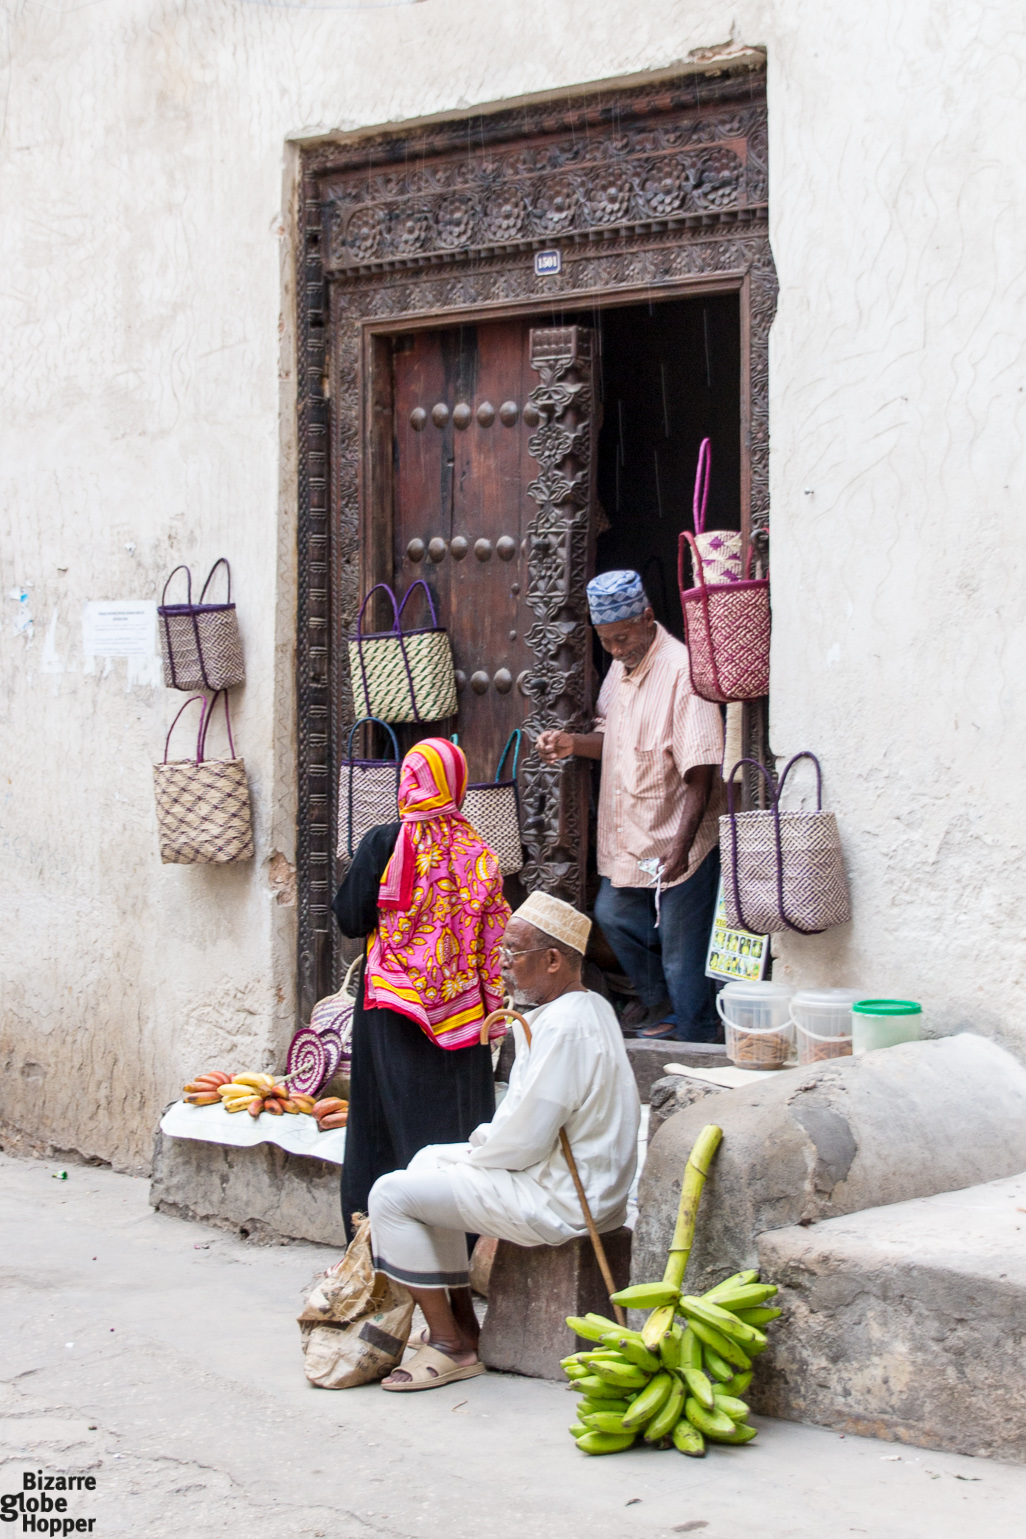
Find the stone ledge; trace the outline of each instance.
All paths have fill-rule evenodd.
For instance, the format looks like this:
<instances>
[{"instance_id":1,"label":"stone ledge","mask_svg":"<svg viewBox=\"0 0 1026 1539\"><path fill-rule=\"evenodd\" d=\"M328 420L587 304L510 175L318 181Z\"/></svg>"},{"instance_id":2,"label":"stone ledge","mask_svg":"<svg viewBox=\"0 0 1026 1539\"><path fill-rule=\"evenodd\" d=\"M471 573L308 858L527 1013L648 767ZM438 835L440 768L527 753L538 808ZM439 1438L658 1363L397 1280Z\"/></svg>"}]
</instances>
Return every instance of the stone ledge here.
<instances>
[{"instance_id":1,"label":"stone ledge","mask_svg":"<svg viewBox=\"0 0 1026 1539\"><path fill-rule=\"evenodd\" d=\"M292 1155L270 1143L242 1149L196 1140L167 1137L158 1131L155 1141L149 1203L157 1210L208 1223L265 1244L307 1241L344 1249L346 1243L339 1199L340 1166L311 1157Z\"/></svg>"},{"instance_id":2,"label":"stone ledge","mask_svg":"<svg viewBox=\"0 0 1026 1539\"><path fill-rule=\"evenodd\" d=\"M648 1102L652 1084L663 1076L665 1063L671 1062L680 1063L688 1067L719 1068L730 1067L722 1045L662 1040L652 1041L636 1038L626 1038L625 1046L635 1077L642 1102Z\"/></svg>"},{"instance_id":3,"label":"stone ledge","mask_svg":"<svg viewBox=\"0 0 1026 1539\"><path fill-rule=\"evenodd\" d=\"M1026 1461L1026 1380L1021 1372L1026 1341L1026 1174L961 1190L869 1210L810 1227L787 1227L758 1237L758 1257L765 1277L778 1283L783 1316L769 1329L770 1348L760 1358L750 1393L754 1407L764 1414L834 1427L861 1435L965 1454Z\"/></svg>"}]
</instances>

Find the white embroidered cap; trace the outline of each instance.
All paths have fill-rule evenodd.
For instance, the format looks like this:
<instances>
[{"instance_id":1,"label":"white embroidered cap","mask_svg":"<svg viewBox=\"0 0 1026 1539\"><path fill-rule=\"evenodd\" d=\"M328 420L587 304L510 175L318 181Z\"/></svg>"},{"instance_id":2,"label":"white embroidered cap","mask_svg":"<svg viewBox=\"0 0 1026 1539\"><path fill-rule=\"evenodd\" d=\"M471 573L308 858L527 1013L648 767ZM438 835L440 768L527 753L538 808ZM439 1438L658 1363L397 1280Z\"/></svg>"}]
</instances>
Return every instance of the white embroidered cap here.
<instances>
[{"instance_id":1,"label":"white embroidered cap","mask_svg":"<svg viewBox=\"0 0 1026 1539\"><path fill-rule=\"evenodd\" d=\"M530 894L526 901L515 911L513 917L521 919L584 955L591 929L591 920L568 903L545 893L536 891Z\"/></svg>"}]
</instances>

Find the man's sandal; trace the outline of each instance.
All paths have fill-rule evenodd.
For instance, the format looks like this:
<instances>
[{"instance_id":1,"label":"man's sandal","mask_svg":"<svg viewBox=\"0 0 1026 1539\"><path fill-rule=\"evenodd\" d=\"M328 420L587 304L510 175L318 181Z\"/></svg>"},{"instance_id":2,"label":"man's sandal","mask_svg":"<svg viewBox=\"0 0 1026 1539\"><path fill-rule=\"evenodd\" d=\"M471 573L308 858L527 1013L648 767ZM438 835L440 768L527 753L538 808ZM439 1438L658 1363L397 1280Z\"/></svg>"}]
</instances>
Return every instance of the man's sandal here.
<instances>
[{"instance_id":1,"label":"man's sandal","mask_svg":"<svg viewBox=\"0 0 1026 1539\"><path fill-rule=\"evenodd\" d=\"M485 1365L479 1361L469 1364L460 1365L446 1354L429 1345L422 1345L411 1359L398 1365L397 1369L409 1374L409 1380L395 1383L381 1382L382 1389L391 1392L410 1392L432 1389L447 1384L485 1374Z\"/></svg>"}]
</instances>

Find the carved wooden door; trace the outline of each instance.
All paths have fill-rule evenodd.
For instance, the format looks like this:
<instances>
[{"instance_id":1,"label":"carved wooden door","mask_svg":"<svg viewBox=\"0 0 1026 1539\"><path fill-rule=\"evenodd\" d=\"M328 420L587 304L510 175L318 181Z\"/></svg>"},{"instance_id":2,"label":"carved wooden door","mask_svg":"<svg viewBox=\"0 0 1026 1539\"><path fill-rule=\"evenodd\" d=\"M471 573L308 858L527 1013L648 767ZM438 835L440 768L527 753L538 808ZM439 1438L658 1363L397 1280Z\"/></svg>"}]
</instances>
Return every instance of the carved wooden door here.
<instances>
[{"instance_id":1,"label":"carved wooden door","mask_svg":"<svg viewBox=\"0 0 1026 1539\"><path fill-rule=\"evenodd\" d=\"M590 509L593 498L591 333L582 327L535 329L523 318L413 333L394 339L392 355L392 516L390 561L372 561L369 570L391 568L395 589L402 596L419 577L427 581L452 642L458 689L458 730L473 780L491 779L507 736L517 726L528 729L520 777L523 833L530 858L521 877L525 885L581 901L587 852L586 781L581 765L541 766L529 744L544 726L585 727L589 705L589 654L584 592L592 546ZM420 595L411 598L406 614L417 620Z\"/></svg>"}]
</instances>

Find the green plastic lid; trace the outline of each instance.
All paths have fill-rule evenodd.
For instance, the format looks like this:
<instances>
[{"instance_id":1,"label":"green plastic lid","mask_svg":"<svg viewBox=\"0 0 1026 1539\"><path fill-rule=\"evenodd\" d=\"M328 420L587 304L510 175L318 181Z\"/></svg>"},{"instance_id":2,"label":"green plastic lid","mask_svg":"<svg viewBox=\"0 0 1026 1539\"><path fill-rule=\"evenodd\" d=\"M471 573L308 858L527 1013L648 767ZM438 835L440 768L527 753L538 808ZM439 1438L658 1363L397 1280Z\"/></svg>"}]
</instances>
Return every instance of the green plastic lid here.
<instances>
[{"instance_id":1,"label":"green plastic lid","mask_svg":"<svg viewBox=\"0 0 1026 1539\"><path fill-rule=\"evenodd\" d=\"M854 1003L851 1008L854 1013L870 1016L885 1017L916 1015L922 1013L922 1007L920 1003L900 1000L878 999L868 999Z\"/></svg>"}]
</instances>

